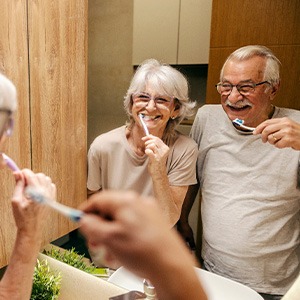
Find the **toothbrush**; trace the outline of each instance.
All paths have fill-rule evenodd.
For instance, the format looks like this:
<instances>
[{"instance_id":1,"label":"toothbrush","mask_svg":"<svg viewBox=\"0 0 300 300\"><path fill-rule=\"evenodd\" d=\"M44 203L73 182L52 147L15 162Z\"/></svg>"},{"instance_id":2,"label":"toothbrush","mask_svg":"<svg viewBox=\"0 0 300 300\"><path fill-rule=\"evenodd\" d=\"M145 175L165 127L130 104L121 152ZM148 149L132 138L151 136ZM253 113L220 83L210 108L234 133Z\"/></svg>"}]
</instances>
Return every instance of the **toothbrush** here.
<instances>
[{"instance_id":1,"label":"toothbrush","mask_svg":"<svg viewBox=\"0 0 300 300\"><path fill-rule=\"evenodd\" d=\"M53 201L46 197L37 189L31 186L28 186L25 191L25 194L31 199L38 203L47 205L73 221L76 222L80 221L81 218L84 214L84 212L80 210L75 209L62 204L55 201Z\"/></svg>"},{"instance_id":2,"label":"toothbrush","mask_svg":"<svg viewBox=\"0 0 300 300\"><path fill-rule=\"evenodd\" d=\"M62 214L70 218L73 222L78 222L83 215L84 214L82 211L74 209L54 201L52 201L47 198L40 192L38 190L31 187L27 187L25 192L29 198L39 203L48 205ZM20 169L17 165L9 156L4 153L2 153L3 158L7 166L13 171L20 171Z\"/></svg>"},{"instance_id":3,"label":"toothbrush","mask_svg":"<svg viewBox=\"0 0 300 300\"><path fill-rule=\"evenodd\" d=\"M232 121L233 125L237 126L243 129L248 132L253 132L255 128L254 127L250 127L243 125L244 121L245 120L237 119L239 118L235 119Z\"/></svg>"},{"instance_id":4,"label":"toothbrush","mask_svg":"<svg viewBox=\"0 0 300 300\"><path fill-rule=\"evenodd\" d=\"M4 153L2 153L2 156L7 166L13 171L20 171L20 169L17 165L9 156Z\"/></svg>"},{"instance_id":5,"label":"toothbrush","mask_svg":"<svg viewBox=\"0 0 300 300\"><path fill-rule=\"evenodd\" d=\"M139 117L141 121L143 127L146 135L147 137L149 135L149 131L147 127L143 118L144 118L144 115L143 114L139 114Z\"/></svg>"}]
</instances>

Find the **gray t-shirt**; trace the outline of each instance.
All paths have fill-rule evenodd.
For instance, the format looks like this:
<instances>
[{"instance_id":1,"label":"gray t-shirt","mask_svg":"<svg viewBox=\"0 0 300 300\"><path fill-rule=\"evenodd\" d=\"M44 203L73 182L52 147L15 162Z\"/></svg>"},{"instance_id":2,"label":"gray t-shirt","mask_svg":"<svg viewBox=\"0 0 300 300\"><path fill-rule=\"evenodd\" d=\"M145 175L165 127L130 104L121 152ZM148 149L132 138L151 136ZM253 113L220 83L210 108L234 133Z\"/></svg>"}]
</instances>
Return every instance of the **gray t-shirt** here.
<instances>
[{"instance_id":1,"label":"gray t-shirt","mask_svg":"<svg viewBox=\"0 0 300 300\"><path fill-rule=\"evenodd\" d=\"M300 191L297 187L297 180L299 156L300 152L289 148L279 149L268 143L263 143L259 135L247 135L239 133L232 125L221 105L206 105L199 109L192 128L191 135L199 146L199 153L197 166L202 195L201 205L203 228L203 242L202 255L206 266L210 271L242 283L260 292L276 294L284 294L296 278L300 270L299 262L300 258L299 236L300 232L299 220L300 200ZM295 110L280 108L275 108L273 118L278 118L286 116L300 123L300 112Z\"/></svg>"},{"instance_id":2,"label":"gray t-shirt","mask_svg":"<svg viewBox=\"0 0 300 300\"><path fill-rule=\"evenodd\" d=\"M153 196L153 189L152 180L148 172L148 155L138 156L131 148L127 140L125 133L125 126L123 126L103 134L97 137L91 145L88 154L88 175L87 188L92 191L96 191L102 189L133 190L141 194L149 196ZM181 134L179 134L178 138L170 148L170 152L168 156L166 168L170 186L185 186L196 183L196 163L198 152L197 145L192 139Z\"/></svg>"}]
</instances>

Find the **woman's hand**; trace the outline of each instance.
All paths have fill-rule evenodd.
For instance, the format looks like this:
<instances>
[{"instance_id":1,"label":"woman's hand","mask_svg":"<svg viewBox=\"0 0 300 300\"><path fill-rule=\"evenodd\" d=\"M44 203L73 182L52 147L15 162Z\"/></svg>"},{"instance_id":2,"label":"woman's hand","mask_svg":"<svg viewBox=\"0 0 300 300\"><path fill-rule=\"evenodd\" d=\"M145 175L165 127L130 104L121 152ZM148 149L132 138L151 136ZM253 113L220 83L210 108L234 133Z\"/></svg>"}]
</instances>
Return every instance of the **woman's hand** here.
<instances>
[{"instance_id":1,"label":"woman's hand","mask_svg":"<svg viewBox=\"0 0 300 300\"><path fill-rule=\"evenodd\" d=\"M148 154L149 159L149 163L148 168L150 175L159 175L163 172L166 172L166 163L170 149L169 148L161 139L155 136L150 134L150 135L143 137L142 139L145 143L145 152L147 156Z\"/></svg>"},{"instance_id":2,"label":"woman's hand","mask_svg":"<svg viewBox=\"0 0 300 300\"><path fill-rule=\"evenodd\" d=\"M18 232L26 235L32 237L41 237L42 230L44 226L47 219L47 215L49 214L48 209L46 206L37 203L25 197L24 192L25 188L29 185L42 191L44 195L50 199L56 199L56 186L54 185L49 177L41 173L35 174L30 169L25 169L20 172L14 173L16 181L16 186L12 198L12 203L13 213L18 231Z\"/></svg>"},{"instance_id":3,"label":"woman's hand","mask_svg":"<svg viewBox=\"0 0 300 300\"><path fill-rule=\"evenodd\" d=\"M145 143L145 153L149 156L148 171L152 179L154 195L163 213L168 220L171 226L175 225L179 218L183 201L188 188L187 186L171 186L169 182L166 163L170 150L170 148L159 138L150 134L150 135L143 137L142 139Z\"/></svg>"}]
</instances>

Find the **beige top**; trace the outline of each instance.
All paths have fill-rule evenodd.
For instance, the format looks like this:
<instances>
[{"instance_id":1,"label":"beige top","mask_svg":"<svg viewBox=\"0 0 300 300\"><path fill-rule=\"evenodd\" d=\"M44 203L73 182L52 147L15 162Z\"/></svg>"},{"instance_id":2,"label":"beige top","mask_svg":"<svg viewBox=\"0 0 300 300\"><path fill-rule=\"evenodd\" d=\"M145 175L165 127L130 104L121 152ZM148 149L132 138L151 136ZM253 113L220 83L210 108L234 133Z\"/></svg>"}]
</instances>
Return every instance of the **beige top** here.
<instances>
[{"instance_id":1,"label":"beige top","mask_svg":"<svg viewBox=\"0 0 300 300\"><path fill-rule=\"evenodd\" d=\"M148 160L147 155L139 156L132 150L127 140L125 133L125 125L99 136L94 140L90 147L88 154L88 175L87 188L92 191L96 191L100 189L110 189L133 190L144 195L153 195L152 180L147 170ZM197 144L190 138L180 134L174 145L170 147L170 152L167 161L167 175L171 186L185 186L196 183L196 162L198 153Z\"/></svg>"}]
</instances>

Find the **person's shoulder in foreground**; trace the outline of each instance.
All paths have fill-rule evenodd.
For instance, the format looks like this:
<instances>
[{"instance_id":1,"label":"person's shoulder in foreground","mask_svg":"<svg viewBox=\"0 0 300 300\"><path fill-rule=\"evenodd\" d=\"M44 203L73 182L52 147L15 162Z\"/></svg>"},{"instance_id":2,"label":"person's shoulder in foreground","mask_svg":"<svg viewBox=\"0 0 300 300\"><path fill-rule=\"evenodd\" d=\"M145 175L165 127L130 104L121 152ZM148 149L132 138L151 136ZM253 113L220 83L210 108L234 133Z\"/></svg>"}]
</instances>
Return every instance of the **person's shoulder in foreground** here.
<instances>
[{"instance_id":1,"label":"person's shoulder in foreground","mask_svg":"<svg viewBox=\"0 0 300 300\"><path fill-rule=\"evenodd\" d=\"M43 174L35 174L27 169L14 172L16 183L11 203L17 230L13 251L7 268L0 283L0 299L11 300L29 299L32 287L33 272L42 239L42 233L48 213L46 208L26 198L24 193L26 186L30 185L36 188L42 189L47 196L52 199L56 199L56 188L51 179ZM12 82L0 73L0 148L1 150L6 139L12 132L12 122L13 114L17 107L16 89ZM0 154L0 165L5 166L4 158Z\"/></svg>"}]
</instances>

